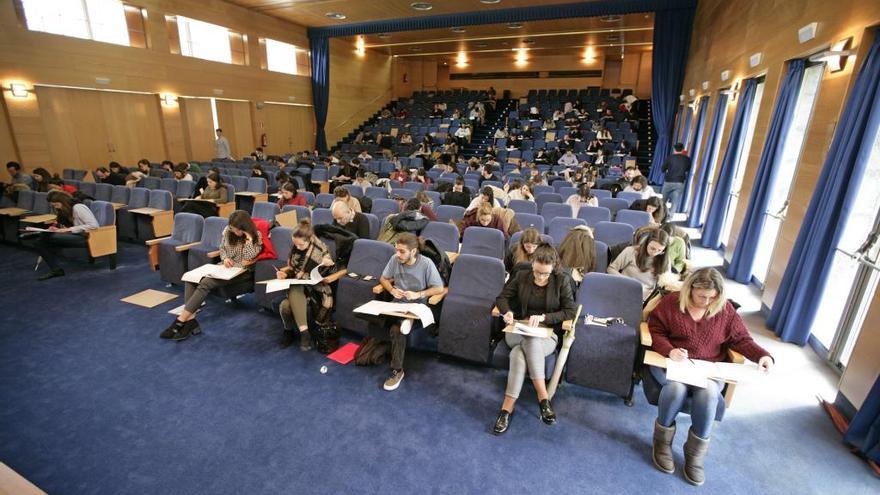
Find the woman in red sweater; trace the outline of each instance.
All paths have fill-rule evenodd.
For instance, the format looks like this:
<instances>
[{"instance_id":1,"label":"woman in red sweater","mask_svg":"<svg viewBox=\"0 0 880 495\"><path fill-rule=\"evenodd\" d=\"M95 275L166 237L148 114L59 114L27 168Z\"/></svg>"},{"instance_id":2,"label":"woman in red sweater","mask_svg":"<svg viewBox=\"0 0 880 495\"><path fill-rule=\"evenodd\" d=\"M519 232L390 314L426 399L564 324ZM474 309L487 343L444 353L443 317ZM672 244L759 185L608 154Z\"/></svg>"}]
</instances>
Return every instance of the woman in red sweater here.
<instances>
[{"instance_id":1,"label":"woman in red sweater","mask_svg":"<svg viewBox=\"0 0 880 495\"><path fill-rule=\"evenodd\" d=\"M500 216L494 214L493 207L488 203L482 203L477 210L472 210L465 215L460 225L460 231L462 238L466 229L473 226L491 228L499 230L503 233L505 240L509 240L509 236L504 227L503 221Z\"/></svg>"},{"instance_id":2,"label":"woman in red sweater","mask_svg":"<svg viewBox=\"0 0 880 495\"><path fill-rule=\"evenodd\" d=\"M648 322L653 350L674 361L697 359L715 362L726 360L726 349L733 349L758 364L759 368L766 372L774 365L773 357L752 339L742 319L725 297L723 277L715 268L703 268L696 271L685 280L680 293L669 293L650 314ZM705 389L673 381L667 381L664 370L651 366L650 371L662 386L658 404L658 417L655 422L653 440L653 460L658 469L667 473L675 472L671 447L675 431L675 419L690 396L691 400L690 414L692 422L684 448L685 463L684 474L687 481L698 486L704 483L703 459L708 447L710 433L722 387L721 383L711 380Z\"/></svg>"}]
</instances>

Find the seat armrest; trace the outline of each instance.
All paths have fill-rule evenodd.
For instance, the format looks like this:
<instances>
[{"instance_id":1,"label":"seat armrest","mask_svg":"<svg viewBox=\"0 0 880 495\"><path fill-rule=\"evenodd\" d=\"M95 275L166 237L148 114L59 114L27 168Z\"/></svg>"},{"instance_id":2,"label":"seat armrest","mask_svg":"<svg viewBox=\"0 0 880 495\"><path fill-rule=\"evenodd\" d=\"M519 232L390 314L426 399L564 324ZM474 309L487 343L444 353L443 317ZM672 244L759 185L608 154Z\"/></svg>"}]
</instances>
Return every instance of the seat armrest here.
<instances>
[{"instance_id":1,"label":"seat armrest","mask_svg":"<svg viewBox=\"0 0 880 495\"><path fill-rule=\"evenodd\" d=\"M447 251L446 253L448 258L449 258L450 263L454 263L457 258L459 255L459 253L455 252L451 252Z\"/></svg>"},{"instance_id":2,"label":"seat armrest","mask_svg":"<svg viewBox=\"0 0 880 495\"><path fill-rule=\"evenodd\" d=\"M207 256L211 258L215 258L220 256L220 251L218 250L214 251L212 251L208 253L207 252Z\"/></svg>"},{"instance_id":3,"label":"seat armrest","mask_svg":"<svg viewBox=\"0 0 880 495\"><path fill-rule=\"evenodd\" d=\"M493 306L491 313L493 317L496 317L501 316L501 313L497 306Z\"/></svg>"},{"instance_id":4,"label":"seat armrest","mask_svg":"<svg viewBox=\"0 0 880 495\"><path fill-rule=\"evenodd\" d=\"M641 322L639 330L640 330L640 337L641 345L647 347L652 347L652 339L647 322Z\"/></svg>"},{"instance_id":5,"label":"seat armrest","mask_svg":"<svg viewBox=\"0 0 880 495\"><path fill-rule=\"evenodd\" d=\"M170 238L170 236L165 236L163 237L159 237L154 239L146 240L145 242L146 246L151 246L159 244L162 241Z\"/></svg>"},{"instance_id":6,"label":"seat armrest","mask_svg":"<svg viewBox=\"0 0 880 495\"><path fill-rule=\"evenodd\" d=\"M731 349L727 349L728 358L730 359L730 362L740 364L744 363L745 359L743 355Z\"/></svg>"},{"instance_id":7,"label":"seat armrest","mask_svg":"<svg viewBox=\"0 0 880 495\"><path fill-rule=\"evenodd\" d=\"M175 247L175 251L178 252L183 252L187 251L191 248L201 244L201 241L185 244L178 246Z\"/></svg>"},{"instance_id":8,"label":"seat armrest","mask_svg":"<svg viewBox=\"0 0 880 495\"><path fill-rule=\"evenodd\" d=\"M347 269L342 269L335 272L325 277L322 282L324 284L330 284L337 281L342 278L348 273Z\"/></svg>"},{"instance_id":9,"label":"seat armrest","mask_svg":"<svg viewBox=\"0 0 880 495\"><path fill-rule=\"evenodd\" d=\"M431 305L436 305L440 303L445 297L448 293L448 288L444 287L442 293L431 296L428 300L428 304Z\"/></svg>"}]
</instances>

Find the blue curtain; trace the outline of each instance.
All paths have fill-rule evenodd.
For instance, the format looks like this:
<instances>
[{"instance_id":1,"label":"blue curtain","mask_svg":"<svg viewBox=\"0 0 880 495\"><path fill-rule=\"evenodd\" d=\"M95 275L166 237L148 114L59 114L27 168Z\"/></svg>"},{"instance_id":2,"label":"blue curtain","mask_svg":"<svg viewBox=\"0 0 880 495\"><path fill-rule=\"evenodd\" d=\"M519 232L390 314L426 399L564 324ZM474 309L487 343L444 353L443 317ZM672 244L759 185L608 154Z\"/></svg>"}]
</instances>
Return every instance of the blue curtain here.
<instances>
[{"instance_id":1,"label":"blue curtain","mask_svg":"<svg viewBox=\"0 0 880 495\"><path fill-rule=\"evenodd\" d=\"M688 154L695 161L699 153L705 126L705 117L708 109L709 95L700 97L699 106L694 124L694 138L692 147L688 148ZM691 194L691 190L693 183L695 166L695 162L688 173L683 194L677 211L687 212Z\"/></svg>"},{"instance_id":2,"label":"blue curtain","mask_svg":"<svg viewBox=\"0 0 880 495\"><path fill-rule=\"evenodd\" d=\"M327 144L325 130L329 101L329 38L325 36L313 36L310 30L310 46L311 80L313 103L316 125L315 149L324 154L327 150Z\"/></svg>"},{"instance_id":3,"label":"blue curtain","mask_svg":"<svg viewBox=\"0 0 880 495\"><path fill-rule=\"evenodd\" d=\"M874 137L880 124L880 37L875 37L850 92L802 224L767 322L784 341L804 345L807 341L831 267L836 247L853 205L857 189L863 178Z\"/></svg>"},{"instance_id":4,"label":"blue curtain","mask_svg":"<svg viewBox=\"0 0 880 495\"><path fill-rule=\"evenodd\" d=\"M771 119L745 217L727 274L738 282L747 284L751 279L751 273L765 218L765 212L769 205L778 174L778 165L782 155L788 133L791 126L804 73L805 65L804 60L792 60L784 77Z\"/></svg>"},{"instance_id":5,"label":"blue curtain","mask_svg":"<svg viewBox=\"0 0 880 495\"><path fill-rule=\"evenodd\" d=\"M858 412L853 418L844 436L844 441L848 444L856 447L858 451L871 460L880 463L880 378L878 378Z\"/></svg>"},{"instance_id":6,"label":"blue curtain","mask_svg":"<svg viewBox=\"0 0 880 495\"><path fill-rule=\"evenodd\" d=\"M756 79L752 78L743 81L743 87L725 153L710 204L708 216L703 230L701 243L705 247L711 249L720 249L722 241L721 237L723 228L726 218L737 165L739 161L747 132L747 127L757 84Z\"/></svg>"},{"instance_id":7,"label":"blue curtain","mask_svg":"<svg viewBox=\"0 0 880 495\"><path fill-rule=\"evenodd\" d=\"M660 186L663 182L662 165L671 151L675 113L678 105L686 67L694 14L694 10L662 10L655 13L655 21L653 35L652 88L651 110L657 138L652 163L648 177L649 181Z\"/></svg>"},{"instance_id":8,"label":"blue curtain","mask_svg":"<svg viewBox=\"0 0 880 495\"><path fill-rule=\"evenodd\" d=\"M700 165L698 171L694 193L694 200L688 217L687 226L691 228L700 228L702 224L702 218L708 195L708 183L714 175L714 167L722 131L722 121L727 110L728 95L720 93L716 105L705 151L701 157Z\"/></svg>"},{"instance_id":9,"label":"blue curtain","mask_svg":"<svg viewBox=\"0 0 880 495\"><path fill-rule=\"evenodd\" d=\"M677 141L680 134L684 119L684 105L679 105L676 112L674 129L673 134L672 142Z\"/></svg>"}]
</instances>

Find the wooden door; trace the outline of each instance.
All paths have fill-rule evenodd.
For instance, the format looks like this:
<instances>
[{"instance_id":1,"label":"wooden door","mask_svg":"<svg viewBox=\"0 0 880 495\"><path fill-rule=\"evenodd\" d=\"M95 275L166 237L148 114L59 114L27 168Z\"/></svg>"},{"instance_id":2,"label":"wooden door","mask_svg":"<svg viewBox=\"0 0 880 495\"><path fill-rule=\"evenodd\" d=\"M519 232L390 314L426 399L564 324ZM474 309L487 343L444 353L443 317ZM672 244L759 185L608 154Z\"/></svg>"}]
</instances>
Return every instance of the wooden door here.
<instances>
[{"instance_id":1,"label":"wooden door","mask_svg":"<svg viewBox=\"0 0 880 495\"><path fill-rule=\"evenodd\" d=\"M251 115L251 103L242 101L216 100L216 107L219 126L223 131L230 143L230 149L233 156L238 159L245 157L255 150L253 127Z\"/></svg>"},{"instance_id":2,"label":"wooden door","mask_svg":"<svg viewBox=\"0 0 880 495\"><path fill-rule=\"evenodd\" d=\"M215 157L215 144L216 136L214 130L210 99L186 98L180 97L178 101L183 125L184 142L188 157L192 160L201 161L208 161Z\"/></svg>"}]
</instances>

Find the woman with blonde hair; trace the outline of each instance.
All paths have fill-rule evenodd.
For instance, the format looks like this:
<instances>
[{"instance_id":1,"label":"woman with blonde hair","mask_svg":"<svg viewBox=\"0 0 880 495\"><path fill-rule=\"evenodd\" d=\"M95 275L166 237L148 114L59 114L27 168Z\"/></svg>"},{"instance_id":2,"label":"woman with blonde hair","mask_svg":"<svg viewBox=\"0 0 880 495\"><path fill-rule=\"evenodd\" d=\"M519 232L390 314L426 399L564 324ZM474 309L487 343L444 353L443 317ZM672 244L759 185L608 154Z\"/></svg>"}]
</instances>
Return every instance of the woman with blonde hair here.
<instances>
[{"instance_id":1,"label":"woman with blonde hair","mask_svg":"<svg viewBox=\"0 0 880 495\"><path fill-rule=\"evenodd\" d=\"M726 361L726 350L731 349L756 362L762 371L767 372L775 364L770 354L753 340L743 321L725 295L723 276L714 268L702 268L692 273L685 281L680 292L674 292L665 296L649 316L648 324L652 339L652 350L673 361L696 359L714 362ZM650 366L649 371L662 387L658 403L658 415L654 423L653 446L653 460L656 467L667 474L675 471L672 447L676 426L675 419L690 398L691 425L684 447L684 477L690 484L702 485L705 479L703 461L709 445L709 438L718 402L721 398L722 383L709 379L706 389L666 379L665 369Z\"/></svg>"},{"instance_id":2,"label":"woman with blonde hair","mask_svg":"<svg viewBox=\"0 0 880 495\"><path fill-rule=\"evenodd\" d=\"M560 244L558 249L559 255L559 259L561 267L571 270L571 276L573 280L579 284L583 280L583 276L587 273L595 269L597 256L595 241L590 228L586 226L580 226L572 228Z\"/></svg>"}]
</instances>

